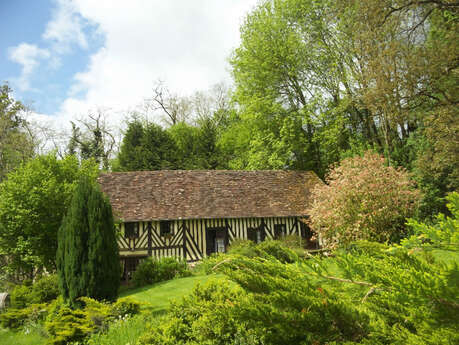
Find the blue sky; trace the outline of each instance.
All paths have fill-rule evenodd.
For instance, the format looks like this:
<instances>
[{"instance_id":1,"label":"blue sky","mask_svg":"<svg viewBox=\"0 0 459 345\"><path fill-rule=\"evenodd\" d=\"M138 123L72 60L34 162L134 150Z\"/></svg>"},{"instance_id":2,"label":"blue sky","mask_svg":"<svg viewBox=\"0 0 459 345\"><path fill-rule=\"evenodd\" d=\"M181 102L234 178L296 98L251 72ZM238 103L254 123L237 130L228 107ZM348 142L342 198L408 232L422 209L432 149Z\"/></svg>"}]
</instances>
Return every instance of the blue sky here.
<instances>
[{"instance_id":1,"label":"blue sky","mask_svg":"<svg viewBox=\"0 0 459 345\"><path fill-rule=\"evenodd\" d=\"M59 130L76 118L83 118L89 113L100 108L109 113L111 122L119 123L134 109L139 109L152 93L153 86L160 80L174 93L184 95L208 89L218 82L231 83L228 60L230 53L239 43L239 27L248 12L259 0L203 0L197 1L173 0L0 0L0 82L8 81L16 98L33 107L32 115L39 121L45 121Z\"/></svg>"},{"instance_id":2,"label":"blue sky","mask_svg":"<svg viewBox=\"0 0 459 345\"><path fill-rule=\"evenodd\" d=\"M56 53L54 46L56 40L44 37L48 25L56 14L58 4L50 0L35 0L31 1L21 0L10 1L2 0L0 4L0 11L1 15L0 26L1 32L6 33L0 36L1 55L0 60L0 82L8 81L13 90L16 97L32 107L37 112L47 114L55 114L68 95L69 87L72 83L74 75L85 68L89 62L89 57L103 45L103 37L95 33L94 26L86 25L83 30L87 39L87 46L83 48L76 44L71 44L67 51ZM18 59L25 58L24 53L20 56L12 57L13 51L22 44L26 44L46 52L42 58L35 59L37 63L25 80L21 79L24 64L18 63Z\"/></svg>"}]
</instances>

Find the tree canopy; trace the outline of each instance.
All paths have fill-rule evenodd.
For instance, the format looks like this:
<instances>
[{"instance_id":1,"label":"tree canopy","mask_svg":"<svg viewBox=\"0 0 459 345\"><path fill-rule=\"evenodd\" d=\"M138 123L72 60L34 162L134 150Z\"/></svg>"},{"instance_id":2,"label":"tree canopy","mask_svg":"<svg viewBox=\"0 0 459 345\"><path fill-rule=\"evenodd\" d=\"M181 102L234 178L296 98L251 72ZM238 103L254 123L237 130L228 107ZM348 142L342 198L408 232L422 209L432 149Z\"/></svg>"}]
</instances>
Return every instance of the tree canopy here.
<instances>
[{"instance_id":1,"label":"tree canopy","mask_svg":"<svg viewBox=\"0 0 459 345\"><path fill-rule=\"evenodd\" d=\"M22 103L14 99L11 94L13 90L6 84L0 86L0 181L5 178L6 174L18 166L24 161L33 156L34 152L34 145L31 133L24 115L26 108Z\"/></svg>"},{"instance_id":2,"label":"tree canopy","mask_svg":"<svg viewBox=\"0 0 459 345\"><path fill-rule=\"evenodd\" d=\"M94 179L98 172L94 162L88 161L80 164L75 156L68 156L61 160L53 154L40 156L25 163L16 170L9 173L7 179L0 184L0 257L2 261L1 270L6 270L16 278L32 277L44 269L52 272L55 268L55 260L57 245L57 233L63 217L70 203L71 197L77 181L82 176L87 176Z\"/></svg>"}]
</instances>

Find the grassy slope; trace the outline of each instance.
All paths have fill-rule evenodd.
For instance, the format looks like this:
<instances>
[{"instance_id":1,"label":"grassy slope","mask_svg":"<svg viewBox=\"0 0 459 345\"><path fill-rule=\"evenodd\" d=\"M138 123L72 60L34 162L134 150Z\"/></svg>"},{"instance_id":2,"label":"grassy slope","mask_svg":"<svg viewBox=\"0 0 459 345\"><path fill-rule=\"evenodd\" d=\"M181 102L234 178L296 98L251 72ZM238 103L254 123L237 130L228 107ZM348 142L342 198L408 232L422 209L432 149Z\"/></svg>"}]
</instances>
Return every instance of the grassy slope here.
<instances>
[{"instance_id":1,"label":"grassy slope","mask_svg":"<svg viewBox=\"0 0 459 345\"><path fill-rule=\"evenodd\" d=\"M152 285L132 290L129 290L121 293L120 297L130 297L140 301L148 303L150 305L153 312L158 312L165 311L169 305L171 301L182 297L191 292L198 283L202 284L213 278L218 279L222 279L223 275L211 275L209 276L201 275L199 276L193 276L162 282Z\"/></svg>"},{"instance_id":2,"label":"grassy slope","mask_svg":"<svg viewBox=\"0 0 459 345\"><path fill-rule=\"evenodd\" d=\"M171 301L182 297L189 293L199 283L204 283L211 279L222 279L222 275L216 275L206 276L202 275L177 279L148 286L132 290L125 291L120 294L120 297L131 297L135 299L146 303L148 308L152 310L154 314L160 314L166 311ZM105 334L92 337L92 344L120 344L124 345L137 338L142 332L146 323L137 318L124 323L119 323L113 327ZM45 343L46 339L37 332L32 332L28 334L6 330L0 328L0 344L29 345L40 345Z\"/></svg>"}]
</instances>

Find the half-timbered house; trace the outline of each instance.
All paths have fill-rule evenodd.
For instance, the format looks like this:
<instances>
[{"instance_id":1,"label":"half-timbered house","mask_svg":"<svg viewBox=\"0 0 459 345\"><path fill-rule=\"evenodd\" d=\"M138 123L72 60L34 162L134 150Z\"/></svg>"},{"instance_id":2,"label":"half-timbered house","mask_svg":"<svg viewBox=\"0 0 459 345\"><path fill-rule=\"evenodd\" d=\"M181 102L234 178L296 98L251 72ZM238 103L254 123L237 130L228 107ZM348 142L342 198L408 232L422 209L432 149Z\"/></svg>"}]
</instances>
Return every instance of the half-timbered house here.
<instances>
[{"instance_id":1,"label":"half-timbered house","mask_svg":"<svg viewBox=\"0 0 459 345\"><path fill-rule=\"evenodd\" d=\"M233 239L250 239L256 242L291 234L301 236L308 242L311 235L306 225L301 220L306 217L311 187L320 180L313 172L287 171L226 171L221 170L205 171L151 171L114 173L102 174L98 180L104 192L110 199L115 215L121 221L121 235L118 240L121 258L124 262L125 275L133 271L140 260L148 256L158 257L171 256L180 257L188 261L197 261L215 252L225 252Z\"/></svg>"}]
</instances>

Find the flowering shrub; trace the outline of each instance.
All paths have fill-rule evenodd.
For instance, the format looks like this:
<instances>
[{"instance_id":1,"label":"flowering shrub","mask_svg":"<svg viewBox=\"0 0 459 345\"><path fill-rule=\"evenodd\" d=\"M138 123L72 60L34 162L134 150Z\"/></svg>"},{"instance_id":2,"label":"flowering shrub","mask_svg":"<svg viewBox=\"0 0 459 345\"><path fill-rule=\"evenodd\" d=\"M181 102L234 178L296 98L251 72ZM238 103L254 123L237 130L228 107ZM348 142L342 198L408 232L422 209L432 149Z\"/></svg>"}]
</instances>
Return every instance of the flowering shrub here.
<instances>
[{"instance_id":1,"label":"flowering shrub","mask_svg":"<svg viewBox=\"0 0 459 345\"><path fill-rule=\"evenodd\" d=\"M384 158L368 150L364 155L345 159L331 170L324 185L317 185L312 191L313 203L309 210L311 228L318 233L327 246L335 247L339 244L345 244L357 240L370 240L382 242L389 241L396 241L404 236L406 218L412 216L417 206L420 196L408 174L404 169L386 166Z\"/></svg>"}]
</instances>

